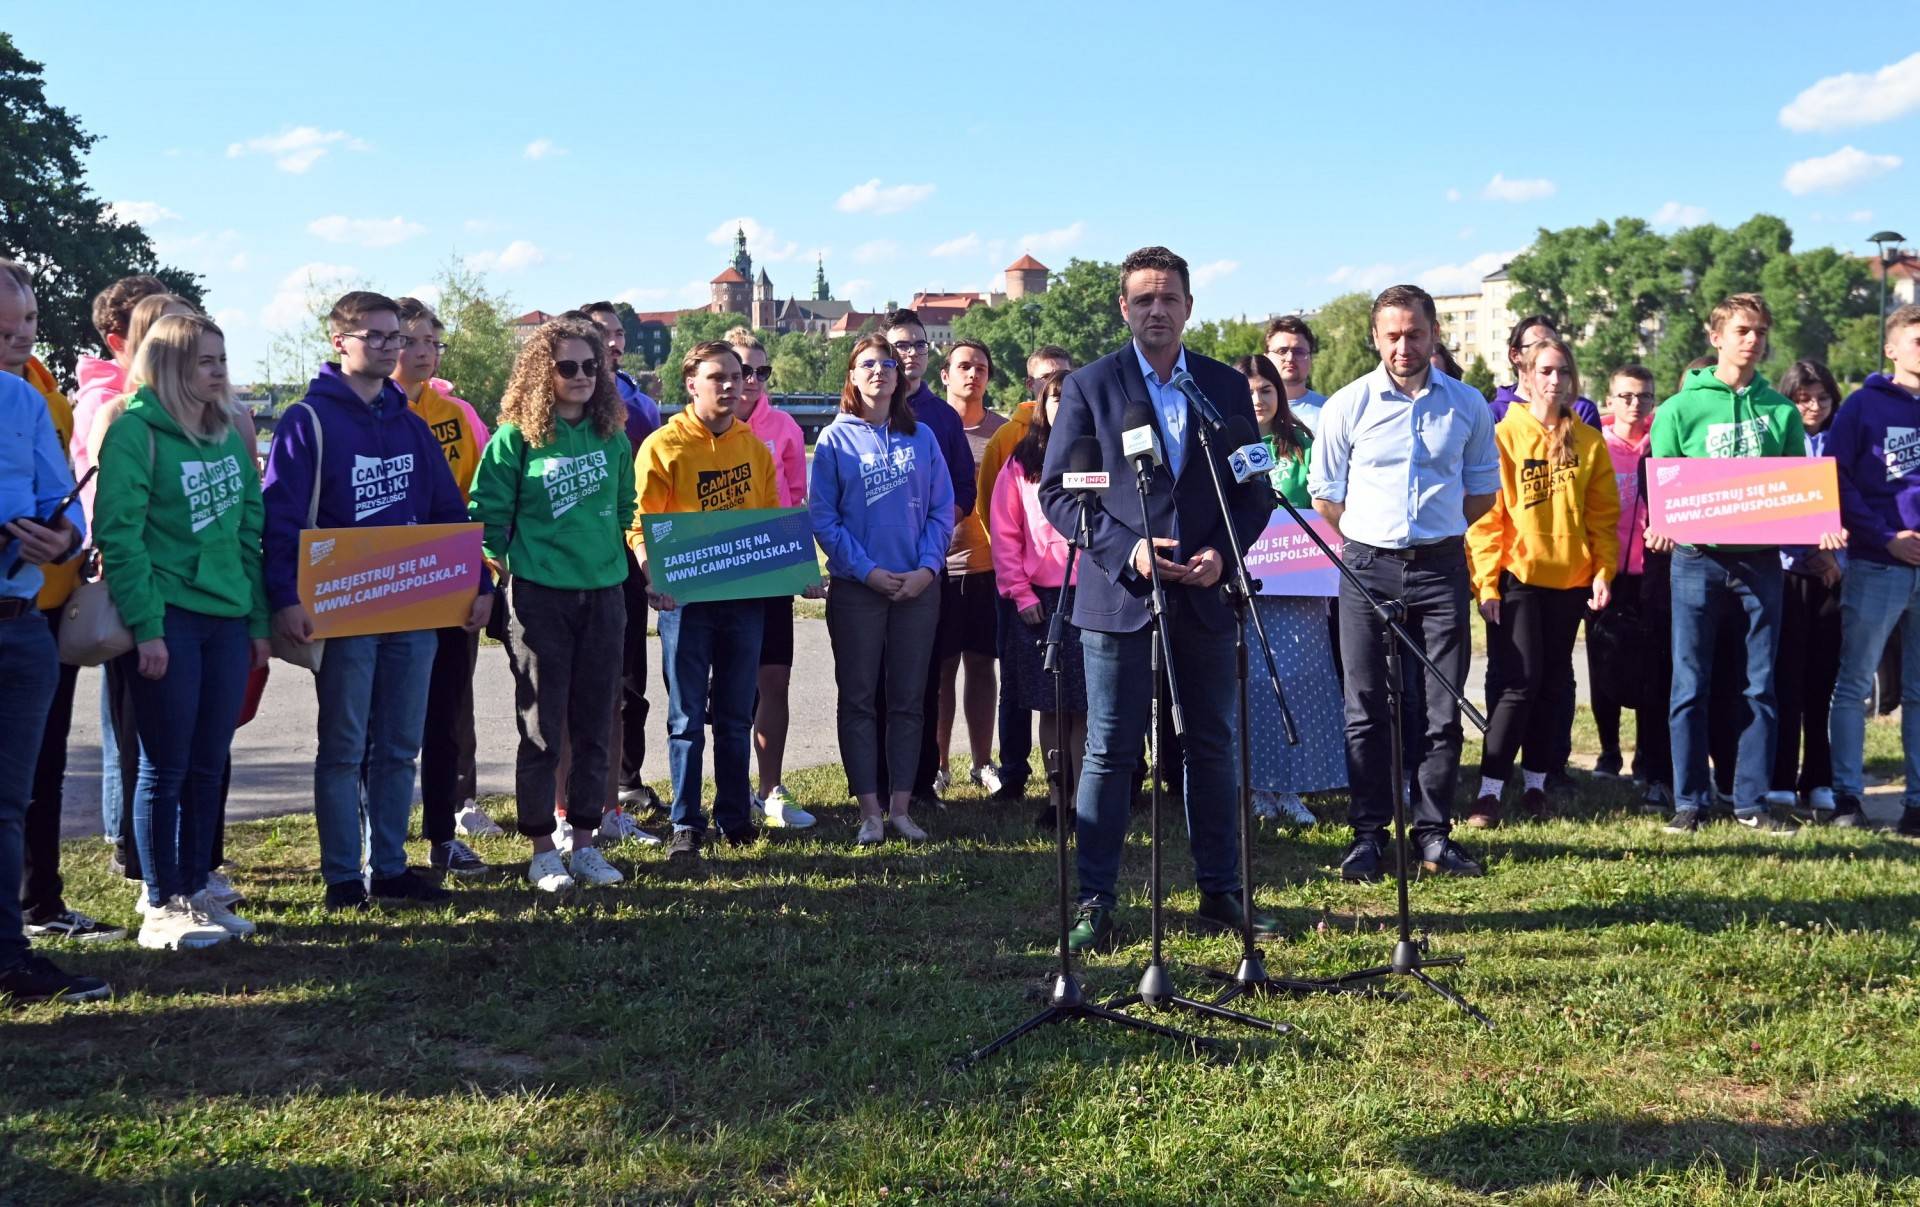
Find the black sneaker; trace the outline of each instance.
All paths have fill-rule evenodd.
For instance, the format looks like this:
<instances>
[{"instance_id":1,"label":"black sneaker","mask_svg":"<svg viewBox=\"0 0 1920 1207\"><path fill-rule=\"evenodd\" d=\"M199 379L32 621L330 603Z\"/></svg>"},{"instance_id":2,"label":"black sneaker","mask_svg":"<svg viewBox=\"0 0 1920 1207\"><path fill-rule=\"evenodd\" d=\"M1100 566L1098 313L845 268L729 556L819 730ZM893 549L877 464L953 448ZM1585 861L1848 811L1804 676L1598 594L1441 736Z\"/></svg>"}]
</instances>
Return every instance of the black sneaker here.
<instances>
[{"instance_id":1,"label":"black sneaker","mask_svg":"<svg viewBox=\"0 0 1920 1207\"><path fill-rule=\"evenodd\" d=\"M1112 908L1088 904L1080 906L1075 923L1068 936L1068 947L1070 952L1096 951L1101 952L1111 951L1115 944L1115 931Z\"/></svg>"},{"instance_id":2,"label":"black sneaker","mask_svg":"<svg viewBox=\"0 0 1920 1207\"><path fill-rule=\"evenodd\" d=\"M620 806L628 813L641 821L654 822L664 819L669 810L650 786L643 784L635 788L621 790L618 795Z\"/></svg>"},{"instance_id":3,"label":"black sneaker","mask_svg":"<svg viewBox=\"0 0 1920 1207\"><path fill-rule=\"evenodd\" d=\"M1664 814L1672 807L1673 801L1670 790L1663 784L1655 782L1647 785L1639 806L1639 811L1644 814Z\"/></svg>"},{"instance_id":4,"label":"black sneaker","mask_svg":"<svg viewBox=\"0 0 1920 1207\"><path fill-rule=\"evenodd\" d=\"M1381 878L1382 847L1380 838L1364 836L1355 839L1344 856L1340 865L1342 878L1349 882L1378 882Z\"/></svg>"},{"instance_id":5,"label":"black sneaker","mask_svg":"<svg viewBox=\"0 0 1920 1207\"><path fill-rule=\"evenodd\" d=\"M1484 868L1469 856L1459 845L1447 838L1423 848L1420 867L1427 873L1467 877L1478 877L1484 874Z\"/></svg>"},{"instance_id":6,"label":"black sneaker","mask_svg":"<svg viewBox=\"0 0 1920 1207\"><path fill-rule=\"evenodd\" d=\"M1676 809L1664 828L1666 832L1678 834L1695 834L1702 824L1701 810L1695 807L1682 807Z\"/></svg>"},{"instance_id":7,"label":"black sneaker","mask_svg":"<svg viewBox=\"0 0 1920 1207\"><path fill-rule=\"evenodd\" d=\"M667 860L670 867L688 869L700 866L702 860L700 832L692 829L676 829L667 847Z\"/></svg>"},{"instance_id":8,"label":"black sneaker","mask_svg":"<svg viewBox=\"0 0 1920 1207\"><path fill-rule=\"evenodd\" d=\"M1835 800L1835 808L1827 823L1833 826L1843 828L1866 828L1868 824L1861 803L1858 798L1837 793Z\"/></svg>"},{"instance_id":9,"label":"black sneaker","mask_svg":"<svg viewBox=\"0 0 1920 1207\"><path fill-rule=\"evenodd\" d=\"M1039 810L1034 819L1035 828L1052 833L1057 824L1057 807L1050 802Z\"/></svg>"},{"instance_id":10,"label":"black sneaker","mask_svg":"<svg viewBox=\"0 0 1920 1207\"><path fill-rule=\"evenodd\" d=\"M111 996L111 988L103 979L66 974L45 957L29 955L24 962L11 969L0 972L0 998L8 998L18 1005L52 1000L79 1002L105 999Z\"/></svg>"},{"instance_id":11,"label":"black sneaker","mask_svg":"<svg viewBox=\"0 0 1920 1207\"><path fill-rule=\"evenodd\" d=\"M1895 833L1903 837L1920 838L1920 808L1912 807L1904 807L1901 818L1895 828Z\"/></svg>"},{"instance_id":12,"label":"black sneaker","mask_svg":"<svg viewBox=\"0 0 1920 1207\"><path fill-rule=\"evenodd\" d=\"M1621 754L1617 751L1609 751L1601 754L1596 761L1593 771L1594 775L1606 778L1618 778L1621 774L1623 767L1623 760Z\"/></svg>"},{"instance_id":13,"label":"black sneaker","mask_svg":"<svg viewBox=\"0 0 1920 1207\"><path fill-rule=\"evenodd\" d=\"M1024 800L1026 796L1026 779L1015 780L1003 778L1001 787L988 798L996 802L1011 803L1016 803Z\"/></svg>"},{"instance_id":14,"label":"black sneaker","mask_svg":"<svg viewBox=\"0 0 1920 1207\"><path fill-rule=\"evenodd\" d=\"M1563 766L1562 768L1546 773L1545 792L1558 795L1569 795L1577 792L1578 784Z\"/></svg>"},{"instance_id":15,"label":"black sneaker","mask_svg":"<svg viewBox=\"0 0 1920 1207\"><path fill-rule=\"evenodd\" d=\"M1223 929L1238 932L1242 925L1242 905L1240 895L1231 893L1215 894L1201 892L1196 917L1201 922ZM1252 919L1254 935L1269 938L1281 933L1277 918L1260 912L1256 906Z\"/></svg>"},{"instance_id":16,"label":"black sneaker","mask_svg":"<svg viewBox=\"0 0 1920 1207\"><path fill-rule=\"evenodd\" d=\"M328 884L325 891L324 908L330 912L349 910L366 910L369 906L368 895L362 882L359 879Z\"/></svg>"},{"instance_id":17,"label":"black sneaker","mask_svg":"<svg viewBox=\"0 0 1920 1207\"><path fill-rule=\"evenodd\" d=\"M1736 823L1749 831L1776 837L1785 837L1797 834L1800 828L1797 824L1786 818L1767 811L1735 817Z\"/></svg>"},{"instance_id":18,"label":"black sneaker","mask_svg":"<svg viewBox=\"0 0 1920 1207\"><path fill-rule=\"evenodd\" d=\"M377 878L372 881L370 896L373 902L389 908L444 905L454 899L450 891L429 883L410 870L390 878Z\"/></svg>"},{"instance_id":19,"label":"black sneaker","mask_svg":"<svg viewBox=\"0 0 1920 1207\"><path fill-rule=\"evenodd\" d=\"M759 831L750 824L731 830L726 830L722 832L724 840L731 846L742 847L751 845L758 841L760 837Z\"/></svg>"},{"instance_id":20,"label":"black sneaker","mask_svg":"<svg viewBox=\"0 0 1920 1207\"><path fill-rule=\"evenodd\" d=\"M1524 790L1520 803L1523 814L1533 821L1545 821L1551 816L1551 807L1547 793L1539 789L1530 788Z\"/></svg>"},{"instance_id":21,"label":"black sneaker","mask_svg":"<svg viewBox=\"0 0 1920 1207\"><path fill-rule=\"evenodd\" d=\"M487 874L491 869L464 841L457 838L432 845L430 853L430 865L435 872L460 876L478 876Z\"/></svg>"},{"instance_id":22,"label":"black sneaker","mask_svg":"<svg viewBox=\"0 0 1920 1207\"><path fill-rule=\"evenodd\" d=\"M64 908L58 912L40 917L28 912L24 920L24 933L30 940L49 939L62 939L81 942L103 942L125 938L126 929L103 923L79 911Z\"/></svg>"}]
</instances>

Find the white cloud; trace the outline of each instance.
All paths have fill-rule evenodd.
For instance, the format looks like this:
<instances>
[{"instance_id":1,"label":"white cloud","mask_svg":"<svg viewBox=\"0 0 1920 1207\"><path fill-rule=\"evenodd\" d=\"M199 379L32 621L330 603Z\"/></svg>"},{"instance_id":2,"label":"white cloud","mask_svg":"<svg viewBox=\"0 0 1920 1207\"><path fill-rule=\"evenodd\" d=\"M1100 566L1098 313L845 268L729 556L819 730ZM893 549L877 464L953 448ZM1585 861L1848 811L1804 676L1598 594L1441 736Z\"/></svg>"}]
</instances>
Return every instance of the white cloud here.
<instances>
[{"instance_id":1,"label":"white cloud","mask_svg":"<svg viewBox=\"0 0 1920 1207\"><path fill-rule=\"evenodd\" d=\"M1861 209L1850 212L1846 217L1848 222L1863 223L1872 221L1874 215L1872 210Z\"/></svg>"},{"instance_id":2,"label":"white cloud","mask_svg":"<svg viewBox=\"0 0 1920 1207\"><path fill-rule=\"evenodd\" d=\"M225 308L216 311L210 316L216 324L225 331L229 332L246 327L250 322L250 316L241 308Z\"/></svg>"},{"instance_id":3,"label":"white cloud","mask_svg":"<svg viewBox=\"0 0 1920 1207\"><path fill-rule=\"evenodd\" d=\"M930 197L936 191L933 184L907 184L884 186L879 178L874 178L841 194L835 204L838 211L850 213L894 214L906 210Z\"/></svg>"},{"instance_id":4,"label":"white cloud","mask_svg":"<svg viewBox=\"0 0 1920 1207\"><path fill-rule=\"evenodd\" d=\"M368 144L339 130L323 131L311 126L298 126L275 135L263 136L229 144L226 156L236 158L249 154L270 155L280 170L296 174L305 173L320 159L335 148L359 151L368 150Z\"/></svg>"},{"instance_id":5,"label":"white cloud","mask_svg":"<svg viewBox=\"0 0 1920 1207\"><path fill-rule=\"evenodd\" d=\"M1460 201L1462 197L1461 191L1457 188L1449 187L1444 194L1444 199L1448 202L1452 203Z\"/></svg>"},{"instance_id":6,"label":"white cloud","mask_svg":"<svg viewBox=\"0 0 1920 1207\"><path fill-rule=\"evenodd\" d=\"M1431 293L1441 295L1479 292L1483 278L1512 260L1521 249L1483 253L1464 263L1435 266L1419 273L1415 282Z\"/></svg>"},{"instance_id":7,"label":"white cloud","mask_svg":"<svg viewBox=\"0 0 1920 1207\"><path fill-rule=\"evenodd\" d=\"M417 284L396 297L410 297L420 301L431 307L437 306L440 301L440 287L430 281Z\"/></svg>"},{"instance_id":8,"label":"white cloud","mask_svg":"<svg viewBox=\"0 0 1920 1207\"><path fill-rule=\"evenodd\" d=\"M982 246L982 241L976 232L970 232L964 235L945 241L932 248L929 254L934 257L948 257L964 255L979 251Z\"/></svg>"},{"instance_id":9,"label":"white cloud","mask_svg":"<svg viewBox=\"0 0 1920 1207\"><path fill-rule=\"evenodd\" d=\"M875 287L875 282L864 278L857 278L837 285L835 291L842 299L855 302L857 306L861 305L861 294L871 294ZM869 298L864 304L865 309L874 309L875 303Z\"/></svg>"},{"instance_id":10,"label":"white cloud","mask_svg":"<svg viewBox=\"0 0 1920 1207\"><path fill-rule=\"evenodd\" d=\"M269 330L283 330L311 321L313 300L319 295L340 292L359 279L359 271L351 266L320 262L309 262L295 269L282 278L270 300L260 314L260 325Z\"/></svg>"},{"instance_id":11,"label":"white cloud","mask_svg":"<svg viewBox=\"0 0 1920 1207\"><path fill-rule=\"evenodd\" d=\"M246 270L249 266L249 257L243 252L235 254L228 259L226 265L229 270L237 272Z\"/></svg>"},{"instance_id":12,"label":"white cloud","mask_svg":"<svg viewBox=\"0 0 1920 1207\"><path fill-rule=\"evenodd\" d=\"M539 160L568 154L567 150L558 146L549 138L541 137L527 144L523 153L525 158L532 160Z\"/></svg>"},{"instance_id":13,"label":"white cloud","mask_svg":"<svg viewBox=\"0 0 1920 1207\"><path fill-rule=\"evenodd\" d=\"M672 291L663 287L635 287L617 293L610 299L616 303L624 302L638 310L652 309L658 303L667 301L672 295Z\"/></svg>"},{"instance_id":14,"label":"white cloud","mask_svg":"<svg viewBox=\"0 0 1920 1207\"><path fill-rule=\"evenodd\" d=\"M1189 270L1193 287L1203 287L1234 273L1239 268L1239 262L1229 259L1222 259L1193 267Z\"/></svg>"},{"instance_id":15,"label":"white cloud","mask_svg":"<svg viewBox=\"0 0 1920 1207\"><path fill-rule=\"evenodd\" d=\"M863 243L854 249L853 257L856 262L864 264L880 262L893 259L898 254L898 245L892 240L882 238Z\"/></svg>"},{"instance_id":16,"label":"white cloud","mask_svg":"<svg viewBox=\"0 0 1920 1207\"><path fill-rule=\"evenodd\" d=\"M1518 203L1545 199L1553 196L1557 191L1557 186L1551 181L1543 178L1525 179L1509 179L1497 171L1481 192L1482 199Z\"/></svg>"},{"instance_id":17,"label":"white cloud","mask_svg":"<svg viewBox=\"0 0 1920 1207\"><path fill-rule=\"evenodd\" d=\"M517 271L542 263L546 257L544 251L530 241L514 240L498 251L486 250L466 256L466 263L473 268L484 271L490 270Z\"/></svg>"},{"instance_id":18,"label":"white cloud","mask_svg":"<svg viewBox=\"0 0 1920 1207\"><path fill-rule=\"evenodd\" d=\"M763 225L751 217L738 217L721 223L708 233L705 241L718 246L731 247L738 232L745 233L749 253L757 260L763 262L781 262L790 260L801 253L796 242L780 240L772 229Z\"/></svg>"},{"instance_id":19,"label":"white cloud","mask_svg":"<svg viewBox=\"0 0 1920 1207\"><path fill-rule=\"evenodd\" d=\"M307 232L330 242L355 245L367 248L383 248L397 245L425 232L426 227L401 217L356 219L340 215L328 215L309 222Z\"/></svg>"},{"instance_id":20,"label":"white cloud","mask_svg":"<svg viewBox=\"0 0 1920 1207\"><path fill-rule=\"evenodd\" d=\"M1857 185L1898 168L1903 163L1899 156L1890 154L1878 155L1861 151L1850 144L1831 154L1804 160L1792 164L1783 176L1782 185L1787 191L1797 196L1819 191L1835 191Z\"/></svg>"},{"instance_id":21,"label":"white cloud","mask_svg":"<svg viewBox=\"0 0 1920 1207\"><path fill-rule=\"evenodd\" d=\"M1870 74L1848 73L1827 77L1807 88L1779 111L1781 126L1797 132L1823 131L1890 121L1920 108L1920 51Z\"/></svg>"},{"instance_id":22,"label":"white cloud","mask_svg":"<svg viewBox=\"0 0 1920 1207\"><path fill-rule=\"evenodd\" d=\"M1668 201L1657 210L1650 220L1653 226L1659 228L1680 228L1697 226L1706 222L1708 217L1705 207L1673 201Z\"/></svg>"},{"instance_id":23,"label":"white cloud","mask_svg":"<svg viewBox=\"0 0 1920 1207\"><path fill-rule=\"evenodd\" d=\"M1341 265L1326 277L1328 283L1354 290L1373 292L1392 284L1404 281L1409 273L1404 265L1381 262L1363 266Z\"/></svg>"},{"instance_id":24,"label":"white cloud","mask_svg":"<svg viewBox=\"0 0 1920 1207\"><path fill-rule=\"evenodd\" d=\"M1037 255L1046 252L1060 252L1066 250L1079 242L1085 234L1085 225L1083 221L1075 221L1065 227L1021 236L1018 242L1023 251Z\"/></svg>"},{"instance_id":25,"label":"white cloud","mask_svg":"<svg viewBox=\"0 0 1920 1207\"><path fill-rule=\"evenodd\" d=\"M150 201L116 201L107 206L109 215L117 221L146 225L178 219L176 213L163 205Z\"/></svg>"}]
</instances>

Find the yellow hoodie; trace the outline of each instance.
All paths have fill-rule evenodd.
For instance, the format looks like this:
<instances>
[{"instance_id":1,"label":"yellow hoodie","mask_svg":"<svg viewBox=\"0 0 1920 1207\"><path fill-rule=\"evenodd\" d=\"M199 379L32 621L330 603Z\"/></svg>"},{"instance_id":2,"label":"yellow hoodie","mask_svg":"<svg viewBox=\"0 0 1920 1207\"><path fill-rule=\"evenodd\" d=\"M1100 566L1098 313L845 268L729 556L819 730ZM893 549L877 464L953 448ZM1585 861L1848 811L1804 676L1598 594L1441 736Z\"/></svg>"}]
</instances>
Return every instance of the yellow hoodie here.
<instances>
[{"instance_id":1,"label":"yellow hoodie","mask_svg":"<svg viewBox=\"0 0 1920 1207\"><path fill-rule=\"evenodd\" d=\"M70 447L74 423L71 406L51 374L37 357L29 357L22 376L43 396L63 453ZM78 555L61 563L50 563L42 566L43 584L35 605L43 611L61 607L70 596L78 582L84 559ZM71 514L79 510L77 503Z\"/></svg>"},{"instance_id":2,"label":"yellow hoodie","mask_svg":"<svg viewBox=\"0 0 1920 1207\"><path fill-rule=\"evenodd\" d=\"M1498 599L1500 574L1505 570L1530 586L1561 589L1589 587L1596 578L1612 581L1617 568L1619 501L1611 460L1600 432L1576 418L1570 423L1576 464L1566 467L1549 463L1549 431L1523 403L1512 406L1495 430L1500 456L1501 485L1492 508L1468 530L1467 540L1476 601Z\"/></svg>"},{"instance_id":3,"label":"yellow hoodie","mask_svg":"<svg viewBox=\"0 0 1920 1207\"><path fill-rule=\"evenodd\" d=\"M470 499L471 488L478 466L481 449L477 434L461 408L438 393L431 384L422 385L419 397L410 403L410 408L427 423L446 456L464 502Z\"/></svg>"},{"instance_id":4,"label":"yellow hoodie","mask_svg":"<svg viewBox=\"0 0 1920 1207\"><path fill-rule=\"evenodd\" d=\"M745 422L737 419L723 434L715 437L688 407L672 417L644 441L636 458L635 471L639 502L628 537L630 547L642 552L644 541L642 516L681 512L778 508L774 463L765 445Z\"/></svg>"}]
</instances>

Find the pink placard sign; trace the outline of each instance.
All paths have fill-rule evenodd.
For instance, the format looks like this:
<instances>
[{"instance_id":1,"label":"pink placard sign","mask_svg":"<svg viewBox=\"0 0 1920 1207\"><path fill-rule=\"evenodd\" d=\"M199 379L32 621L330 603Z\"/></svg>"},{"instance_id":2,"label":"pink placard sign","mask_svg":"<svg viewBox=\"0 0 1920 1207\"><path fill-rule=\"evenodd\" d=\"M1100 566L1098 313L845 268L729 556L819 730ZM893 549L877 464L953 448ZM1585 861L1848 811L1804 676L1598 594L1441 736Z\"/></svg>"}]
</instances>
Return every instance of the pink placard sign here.
<instances>
[{"instance_id":1,"label":"pink placard sign","mask_svg":"<svg viewBox=\"0 0 1920 1207\"><path fill-rule=\"evenodd\" d=\"M1835 462L1827 457L1746 457L1738 458L1657 458L1648 460L1649 531L1688 545L1788 545L1817 543L1824 534L1841 531Z\"/></svg>"},{"instance_id":2,"label":"pink placard sign","mask_svg":"<svg viewBox=\"0 0 1920 1207\"><path fill-rule=\"evenodd\" d=\"M1277 513L1247 554L1249 576L1260 580L1259 595L1336 597L1339 592L1338 570L1314 542L1288 514ZM1336 546L1340 538L1332 525L1314 516L1309 522L1323 539Z\"/></svg>"}]
</instances>

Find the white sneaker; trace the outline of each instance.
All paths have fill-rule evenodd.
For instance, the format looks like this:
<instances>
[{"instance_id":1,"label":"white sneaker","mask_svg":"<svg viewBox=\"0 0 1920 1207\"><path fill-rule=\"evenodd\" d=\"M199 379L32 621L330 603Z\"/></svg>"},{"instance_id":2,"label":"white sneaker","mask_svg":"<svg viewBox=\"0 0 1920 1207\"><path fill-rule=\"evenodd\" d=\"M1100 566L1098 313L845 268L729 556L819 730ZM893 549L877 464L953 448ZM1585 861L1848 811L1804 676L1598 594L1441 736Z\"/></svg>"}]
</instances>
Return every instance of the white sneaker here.
<instances>
[{"instance_id":1,"label":"white sneaker","mask_svg":"<svg viewBox=\"0 0 1920 1207\"><path fill-rule=\"evenodd\" d=\"M229 878L218 870L213 870L208 873L206 891L229 909L246 901L245 894L233 886Z\"/></svg>"},{"instance_id":2,"label":"white sneaker","mask_svg":"<svg viewBox=\"0 0 1920 1207\"><path fill-rule=\"evenodd\" d=\"M576 883L592 886L605 886L622 882L626 878L618 869L612 866L595 847L584 847L575 851L567 862L569 871Z\"/></svg>"},{"instance_id":3,"label":"white sneaker","mask_svg":"<svg viewBox=\"0 0 1920 1207\"><path fill-rule=\"evenodd\" d=\"M473 800L468 800L456 815L455 824L458 831L469 836L480 837L494 837L503 836L505 832L491 817L481 810Z\"/></svg>"},{"instance_id":4,"label":"white sneaker","mask_svg":"<svg viewBox=\"0 0 1920 1207\"><path fill-rule=\"evenodd\" d=\"M1002 792L1004 782L998 767L992 764L974 766L971 775L972 782L983 789L990 797Z\"/></svg>"},{"instance_id":5,"label":"white sneaker","mask_svg":"<svg viewBox=\"0 0 1920 1207\"><path fill-rule=\"evenodd\" d=\"M239 915L216 897L210 886L188 900L191 905L215 924L231 935L238 937L250 936L256 932L256 925Z\"/></svg>"},{"instance_id":6,"label":"white sneaker","mask_svg":"<svg viewBox=\"0 0 1920 1207\"><path fill-rule=\"evenodd\" d=\"M1255 789L1252 795L1252 809L1255 820L1261 821L1278 822L1282 815L1280 805L1276 794L1268 790Z\"/></svg>"},{"instance_id":7,"label":"white sneaker","mask_svg":"<svg viewBox=\"0 0 1920 1207\"><path fill-rule=\"evenodd\" d=\"M199 949L214 946L230 938L230 932L217 924L185 898L177 897L150 909L144 917L137 941L142 948L161 950Z\"/></svg>"},{"instance_id":8,"label":"white sneaker","mask_svg":"<svg viewBox=\"0 0 1920 1207\"><path fill-rule=\"evenodd\" d=\"M557 851L564 855L571 854L573 847L573 832L571 826L564 817L556 814L556 829L552 836Z\"/></svg>"},{"instance_id":9,"label":"white sneaker","mask_svg":"<svg viewBox=\"0 0 1920 1207\"><path fill-rule=\"evenodd\" d=\"M885 838L883 817L878 816L862 818L855 841L857 845L874 845L883 842Z\"/></svg>"},{"instance_id":10,"label":"white sneaker","mask_svg":"<svg viewBox=\"0 0 1920 1207\"><path fill-rule=\"evenodd\" d=\"M134 882L135 907L137 915L143 918L159 908L150 904L148 894L148 886L143 882Z\"/></svg>"},{"instance_id":11,"label":"white sneaker","mask_svg":"<svg viewBox=\"0 0 1920 1207\"><path fill-rule=\"evenodd\" d=\"M764 799L754 795L753 804L764 826L772 828L805 829L816 824L816 817L796 804L783 785L776 785Z\"/></svg>"},{"instance_id":12,"label":"white sneaker","mask_svg":"<svg viewBox=\"0 0 1920 1207\"><path fill-rule=\"evenodd\" d=\"M1304 827L1316 825L1319 819L1304 802L1299 794L1290 792L1278 795L1277 803L1283 817L1292 824Z\"/></svg>"},{"instance_id":13,"label":"white sneaker","mask_svg":"<svg viewBox=\"0 0 1920 1207\"><path fill-rule=\"evenodd\" d=\"M894 830L899 836L910 841L919 842L927 840L929 835L913 821L909 815L890 815L888 819Z\"/></svg>"},{"instance_id":14,"label":"white sneaker","mask_svg":"<svg viewBox=\"0 0 1920 1207\"><path fill-rule=\"evenodd\" d=\"M604 815L597 834L600 841L615 843L631 840L652 846L662 845L662 838L643 830L635 819L622 808L617 808Z\"/></svg>"},{"instance_id":15,"label":"white sneaker","mask_svg":"<svg viewBox=\"0 0 1920 1207\"><path fill-rule=\"evenodd\" d=\"M936 794L944 795L951 788L951 777L949 771L944 765L936 771L933 784Z\"/></svg>"},{"instance_id":16,"label":"white sneaker","mask_svg":"<svg viewBox=\"0 0 1920 1207\"><path fill-rule=\"evenodd\" d=\"M1817 787L1810 790L1808 797L1809 806L1816 811L1832 812L1836 810L1837 804L1833 789L1829 787Z\"/></svg>"},{"instance_id":17,"label":"white sneaker","mask_svg":"<svg viewBox=\"0 0 1920 1207\"><path fill-rule=\"evenodd\" d=\"M550 893L562 892L574 887L575 881L568 871L558 850L538 852L531 858L527 874L528 881L538 890Z\"/></svg>"}]
</instances>

